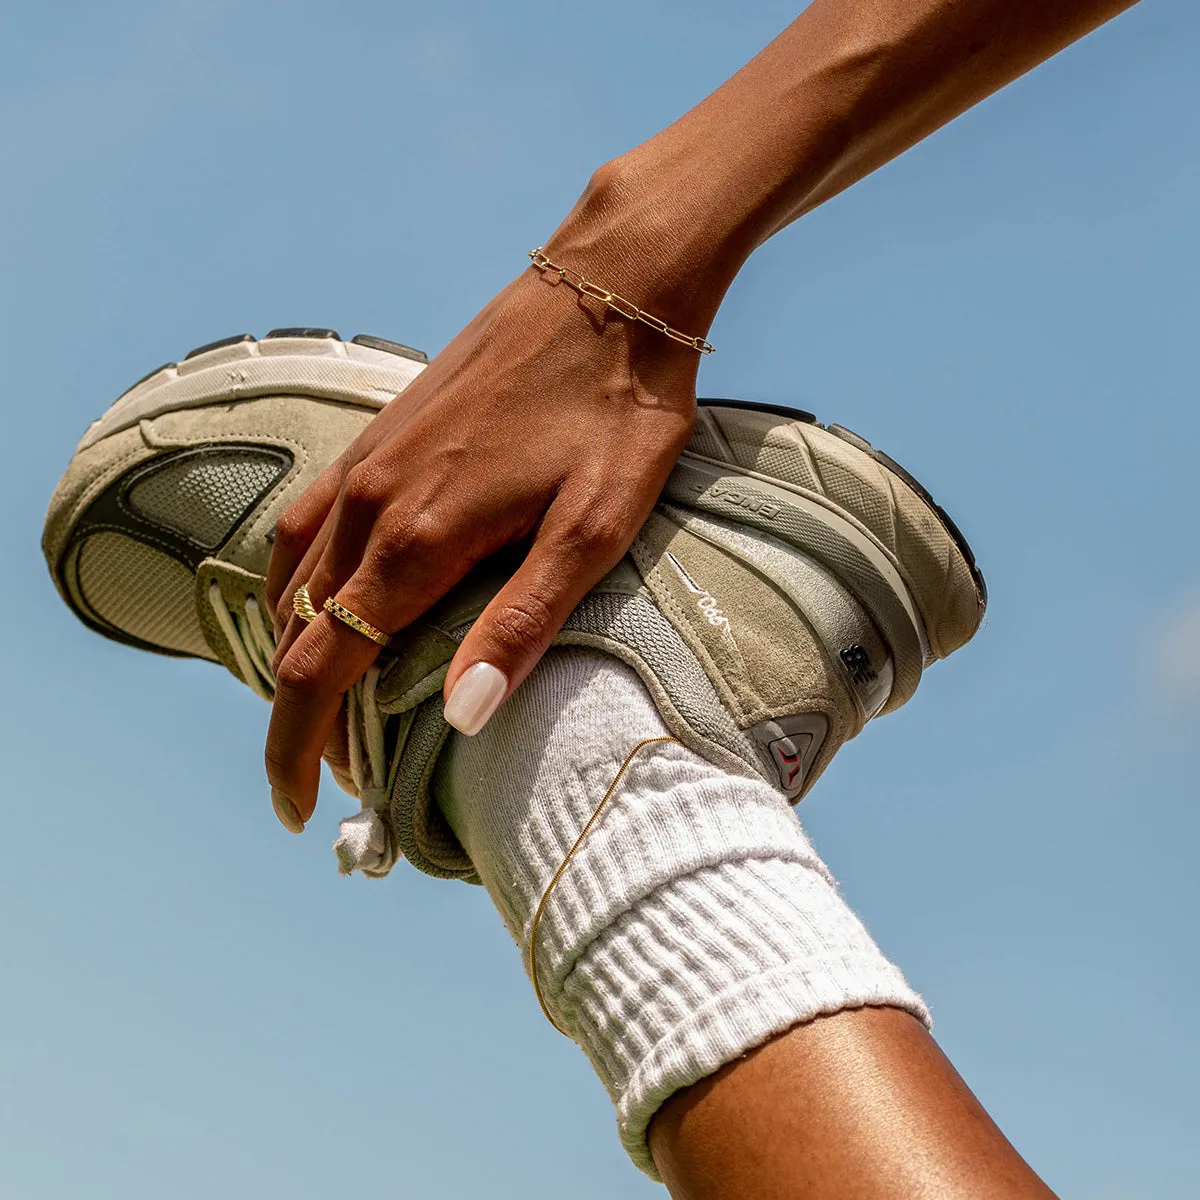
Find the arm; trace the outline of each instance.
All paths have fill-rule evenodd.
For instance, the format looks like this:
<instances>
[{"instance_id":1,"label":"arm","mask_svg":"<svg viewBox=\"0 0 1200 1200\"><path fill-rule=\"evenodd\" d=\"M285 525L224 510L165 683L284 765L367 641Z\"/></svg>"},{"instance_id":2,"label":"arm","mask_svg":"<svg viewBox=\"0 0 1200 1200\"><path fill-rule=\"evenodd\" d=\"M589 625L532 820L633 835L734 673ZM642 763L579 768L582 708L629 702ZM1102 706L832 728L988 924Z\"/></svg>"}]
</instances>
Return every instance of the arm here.
<instances>
[{"instance_id":1,"label":"arm","mask_svg":"<svg viewBox=\"0 0 1200 1200\"><path fill-rule=\"evenodd\" d=\"M550 247L567 260L583 259L616 290L645 296L689 330L706 331L729 285L751 253L769 237L1134 3L1130 0L816 0L779 37L705 100L650 140L599 171L590 190L555 235Z\"/></svg>"},{"instance_id":2,"label":"arm","mask_svg":"<svg viewBox=\"0 0 1200 1200\"><path fill-rule=\"evenodd\" d=\"M281 638L275 665L278 685L267 749L267 770L278 805L307 819L315 806L320 758L347 687L361 676L377 652L375 644L324 614L307 626L290 615L291 593L305 581L318 608L330 596L389 634L414 621L481 558L533 535L530 554L464 639L446 676L447 720L473 734L532 668L581 596L625 554L691 432L698 355L527 270L497 296L284 516L279 525L267 584ZM583 196L546 245L549 256L691 334L705 335L729 285L750 253L770 235L1132 3L1117 0L816 0L783 34L701 104L652 139L597 171Z\"/></svg>"}]
</instances>

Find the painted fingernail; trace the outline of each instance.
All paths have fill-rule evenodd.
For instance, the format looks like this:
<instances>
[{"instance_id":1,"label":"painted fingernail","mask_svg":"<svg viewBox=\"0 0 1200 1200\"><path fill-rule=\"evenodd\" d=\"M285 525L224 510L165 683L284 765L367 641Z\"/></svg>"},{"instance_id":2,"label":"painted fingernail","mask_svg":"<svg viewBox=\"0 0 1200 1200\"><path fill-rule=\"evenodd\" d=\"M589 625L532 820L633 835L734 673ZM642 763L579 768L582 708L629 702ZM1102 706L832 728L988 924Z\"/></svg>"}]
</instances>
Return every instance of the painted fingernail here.
<instances>
[{"instance_id":1,"label":"painted fingernail","mask_svg":"<svg viewBox=\"0 0 1200 1200\"><path fill-rule=\"evenodd\" d=\"M468 668L457 681L445 706L444 713L445 720L456 729L471 737L480 731L495 712L507 693L508 681L504 673L489 663L479 662Z\"/></svg>"},{"instance_id":2,"label":"painted fingernail","mask_svg":"<svg viewBox=\"0 0 1200 1200\"><path fill-rule=\"evenodd\" d=\"M292 801L283 792L273 788L271 792L271 798L274 811L282 825L292 833L299 834L303 832L305 827Z\"/></svg>"}]
</instances>

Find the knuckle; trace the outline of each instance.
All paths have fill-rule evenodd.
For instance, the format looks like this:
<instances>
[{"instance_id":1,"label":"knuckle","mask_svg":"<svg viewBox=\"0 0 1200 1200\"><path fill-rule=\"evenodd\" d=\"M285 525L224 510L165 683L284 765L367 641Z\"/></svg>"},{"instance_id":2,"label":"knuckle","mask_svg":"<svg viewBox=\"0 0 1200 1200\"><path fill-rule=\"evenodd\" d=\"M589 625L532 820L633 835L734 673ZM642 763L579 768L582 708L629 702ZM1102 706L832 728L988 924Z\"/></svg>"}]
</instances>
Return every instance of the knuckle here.
<instances>
[{"instance_id":1,"label":"knuckle","mask_svg":"<svg viewBox=\"0 0 1200 1200\"><path fill-rule=\"evenodd\" d=\"M490 631L493 639L510 651L518 654L540 650L551 637L555 624L553 610L547 602L537 595L529 594L520 598L509 601L499 607L490 619Z\"/></svg>"},{"instance_id":2,"label":"knuckle","mask_svg":"<svg viewBox=\"0 0 1200 1200\"><path fill-rule=\"evenodd\" d=\"M286 655L276 670L276 684L277 704L282 698L286 704L290 701L303 701L319 690L320 678L310 662L294 653Z\"/></svg>"},{"instance_id":3,"label":"knuckle","mask_svg":"<svg viewBox=\"0 0 1200 1200\"><path fill-rule=\"evenodd\" d=\"M427 556L437 552L445 539L446 529L443 521L430 509L422 509L408 515L404 521L401 542L407 553Z\"/></svg>"},{"instance_id":4,"label":"knuckle","mask_svg":"<svg viewBox=\"0 0 1200 1200\"><path fill-rule=\"evenodd\" d=\"M563 536L566 549L583 562L604 562L619 557L626 548L622 530L611 521L594 518L577 523L566 530Z\"/></svg>"},{"instance_id":5,"label":"knuckle","mask_svg":"<svg viewBox=\"0 0 1200 1200\"><path fill-rule=\"evenodd\" d=\"M343 505L350 515L373 515L381 508L385 500L386 484L380 473L364 463L353 467L348 473L343 487L342 498Z\"/></svg>"},{"instance_id":6,"label":"knuckle","mask_svg":"<svg viewBox=\"0 0 1200 1200\"><path fill-rule=\"evenodd\" d=\"M439 554L446 539L447 530L445 524L429 509L389 515L378 525L379 533L372 548L372 556L384 570L401 568L413 558L427 559Z\"/></svg>"},{"instance_id":7,"label":"knuckle","mask_svg":"<svg viewBox=\"0 0 1200 1200\"><path fill-rule=\"evenodd\" d=\"M302 551L311 539L311 524L298 504L292 504L281 513L275 524L274 544L285 551L295 553Z\"/></svg>"}]
</instances>

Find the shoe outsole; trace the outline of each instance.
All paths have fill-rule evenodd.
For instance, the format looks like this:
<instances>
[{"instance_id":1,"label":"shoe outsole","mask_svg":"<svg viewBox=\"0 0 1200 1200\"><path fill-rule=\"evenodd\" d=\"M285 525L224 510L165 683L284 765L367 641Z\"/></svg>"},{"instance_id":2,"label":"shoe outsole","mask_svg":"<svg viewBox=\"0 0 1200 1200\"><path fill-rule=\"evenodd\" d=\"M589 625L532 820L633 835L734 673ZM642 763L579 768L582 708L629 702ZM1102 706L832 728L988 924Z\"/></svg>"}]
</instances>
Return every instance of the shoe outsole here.
<instances>
[{"instance_id":1,"label":"shoe outsole","mask_svg":"<svg viewBox=\"0 0 1200 1200\"><path fill-rule=\"evenodd\" d=\"M296 370L287 360L321 361L321 368L299 373L310 377L305 395L379 409L411 380L413 367L400 368L397 359L425 366L429 358L420 350L383 338L361 333L345 342L335 330L315 327L276 328L260 339L244 332L197 346L178 361L164 363L124 390L87 429L78 449L82 450L146 417L152 419L167 412L200 404L251 398L286 391ZM393 368L408 378L393 378Z\"/></svg>"},{"instance_id":2,"label":"shoe outsole","mask_svg":"<svg viewBox=\"0 0 1200 1200\"><path fill-rule=\"evenodd\" d=\"M261 340L248 333L232 335L203 344L191 350L178 361L169 361L161 364L140 378L113 401L111 407L117 404L138 387L162 372L178 368L181 363L190 363L204 355L243 343L252 343ZM350 339L351 344L364 346L426 364L430 361L424 352L400 343L370 335L360 334ZM335 330L313 327L287 327L272 330L261 339L265 341L282 338L293 338L344 341Z\"/></svg>"},{"instance_id":3,"label":"shoe outsole","mask_svg":"<svg viewBox=\"0 0 1200 1200\"><path fill-rule=\"evenodd\" d=\"M963 556L978 591L981 610L986 608L988 596L986 582L968 542L954 521L923 484L891 457L851 430L839 424L827 424L822 422L811 412L768 403L759 403L741 400L705 397L697 400L698 405L706 407L720 407L773 413L801 423L815 426L852 445L904 481L919 497L934 514Z\"/></svg>"}]
</instances>

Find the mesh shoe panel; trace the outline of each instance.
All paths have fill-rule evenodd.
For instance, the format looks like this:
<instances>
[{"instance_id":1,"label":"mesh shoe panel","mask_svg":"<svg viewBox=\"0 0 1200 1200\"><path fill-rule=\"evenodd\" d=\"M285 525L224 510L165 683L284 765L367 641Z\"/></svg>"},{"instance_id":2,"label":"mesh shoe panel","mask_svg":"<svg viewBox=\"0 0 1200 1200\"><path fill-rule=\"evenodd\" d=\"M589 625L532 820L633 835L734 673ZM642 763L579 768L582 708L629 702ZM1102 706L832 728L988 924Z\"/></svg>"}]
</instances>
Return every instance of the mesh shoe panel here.
<instances>
[{"instance_id":1,"label":"mesh shoe panel","mask_svg":"<svg viewBox=\"0 0 1200 1200\"><path fill-rule=\"evenodd\" d=\"M567 620L562 641L569 641L572 632L601 637L631 648L653 673L686 723L706 738L744 759L754 756L753 744L741 731L693 654L671 624L649 598L593 593L585 597Z\"/></svg>"},{"instance_id":2,"label":"mesh shoe panel","mask_svg":"<svg viewBox=\"0 0 1200 1200\"><path fill-rule=\"evenodd\" d=\"M102 531L85 538L77 552L76 577L84 602L99 618L127 634L171 650L207 658L212 657L199 623L193 598L194 576L184 564L154 548L117 532Z\"/></svg>"},{"instance_id":3,"label":"mesh shoe panel","mask_svg":"<svg viewBox=\"0 0 1200 1200\"><path fill-rule=\"evenodd\" d=\"M214 549L222 544L243 514L282 472L279 460L242 448L226 451L209 450L168 461L166 465L145 475L128 491L127 502L138 515L162 525L208 549Z\"/></svg>"}]
</instances>

